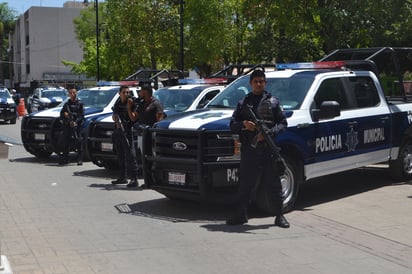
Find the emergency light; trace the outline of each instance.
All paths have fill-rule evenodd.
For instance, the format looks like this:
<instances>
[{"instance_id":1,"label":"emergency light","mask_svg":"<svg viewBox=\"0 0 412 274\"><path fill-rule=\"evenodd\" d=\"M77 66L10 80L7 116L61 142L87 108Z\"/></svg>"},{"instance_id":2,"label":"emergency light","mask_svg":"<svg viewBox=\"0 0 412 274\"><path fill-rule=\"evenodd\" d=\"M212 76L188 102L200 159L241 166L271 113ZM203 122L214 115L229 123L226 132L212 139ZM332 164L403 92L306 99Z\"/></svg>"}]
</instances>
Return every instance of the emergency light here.
<instances>
[{"instance_id":1,"label":"emergency light","mask_svg":"<svg viewBox=\"0 0 412 274\"><path fill-rule=\"evenodd\" d=\"M202 79L178 79L178 83L181 84L209 84L214 85L212 84L219 85L224 85L228 83L228 79L226 78L206 78Z\"/></svg>"},{"instance_id":2,"label":"emergency light","mask_svg":"<svg viewBox=\"0 0 412 274\"><path fill-rule=\"evenodd\" d=\"M140 81L133 80L129 80L127 81L99 81L97 82L97 86L120 86L124 85L129 86L138 86L139 82Z\"/></svg>"},{"instance_id":3,"label":"emergency light","mask_svg":"<svg viewBox=\"0 0 412 274\"><path fill-rule=\"evenodd\" d=\"M289 70L298 69L332 69L344 67L347 63L344 61L327 61L325 62L308 62L294 63L290 63L276 64L276 68L279 70L284 70L291 69Z\"/></svg>"}]
</instances>

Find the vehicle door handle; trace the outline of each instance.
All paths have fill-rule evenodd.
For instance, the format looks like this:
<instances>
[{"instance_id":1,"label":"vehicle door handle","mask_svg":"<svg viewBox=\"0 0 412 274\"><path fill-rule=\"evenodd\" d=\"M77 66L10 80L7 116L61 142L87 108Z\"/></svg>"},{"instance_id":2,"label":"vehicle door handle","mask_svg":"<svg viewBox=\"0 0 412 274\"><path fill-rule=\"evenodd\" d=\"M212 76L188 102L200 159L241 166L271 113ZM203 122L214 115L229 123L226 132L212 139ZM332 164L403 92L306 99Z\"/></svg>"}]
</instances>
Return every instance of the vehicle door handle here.
<instances>
[{"instance_id":1,"label":"vehicle door handle","mask_svg":"<svg viewBox=\"0 0 412 274\"><path fill-rule=\"evenodd\" d=\"M305 128L310 126L310 124L308 123L300 123L302 124L297 124L297 128Z\"/></svg>"},{"instance_id":2,"label":"vehicle door handle","mask_svg":"<svg viewBox=\"0 0 412 274\"><path fill-rule=\"evenodd\" d=\"M357 125L358 122L356 121L351 121L353 122L348 122L348 125L353 126L353 125Z\"/></svg>"},{"instance_id":3,"label":"vehicle door handle","mask_svg":"<svg viewBox=\"0 0 412 274\"><path fill-rule=\"evenodd\" d=\"M389 118L390 117L386 116L379 119L383 122L381 123L386 123L387 120L388 122Z\"/></svg>"}]
</instances>

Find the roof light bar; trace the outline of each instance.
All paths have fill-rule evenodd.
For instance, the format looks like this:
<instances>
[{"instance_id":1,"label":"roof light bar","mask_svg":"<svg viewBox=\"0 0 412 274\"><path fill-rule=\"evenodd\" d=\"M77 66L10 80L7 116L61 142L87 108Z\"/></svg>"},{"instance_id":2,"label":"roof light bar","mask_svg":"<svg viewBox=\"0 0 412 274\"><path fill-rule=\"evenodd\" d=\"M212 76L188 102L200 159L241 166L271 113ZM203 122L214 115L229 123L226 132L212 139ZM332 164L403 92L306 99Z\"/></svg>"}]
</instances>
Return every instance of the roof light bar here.
<instances>
[{"instance_id":1,"label":"roof light bar","mask_svg":"<svg viewBox=\"0 0 412 274\"><path fill-rule=\"evenodd\" d=\"M178 79L178 83L181 84L212 84L210 85L217 84L215 85L222 84L220 85L229 83L227 78L205 78L203 79Z\"/></svg>"},{"instance_id":2,"label":"roof light bar","mask_svg":"<svg viewBox=\"0 0 412 274\"><path fill-rule=\"evenodd\" d=\"M311 62L295 63L291 63L277 64L276 66L278 70L282 70L291 69L289 70L298 69L326 69L331 68L329 69L336 68L340 68L346 65L345 61L328 61L326 62Z\"/></svg>"},{"instance_id":3,"label":"roof light bar","mask_svg":"<svg viewBox=\"0 0 412 274\"><path fill-rule=\"evenodd\" d=\"M132 80L130 81L99 81L97 82L97 86L120 86L124 85L131 86L138 86L139 82L140 81Z\"/></svg>"}]
</instances>

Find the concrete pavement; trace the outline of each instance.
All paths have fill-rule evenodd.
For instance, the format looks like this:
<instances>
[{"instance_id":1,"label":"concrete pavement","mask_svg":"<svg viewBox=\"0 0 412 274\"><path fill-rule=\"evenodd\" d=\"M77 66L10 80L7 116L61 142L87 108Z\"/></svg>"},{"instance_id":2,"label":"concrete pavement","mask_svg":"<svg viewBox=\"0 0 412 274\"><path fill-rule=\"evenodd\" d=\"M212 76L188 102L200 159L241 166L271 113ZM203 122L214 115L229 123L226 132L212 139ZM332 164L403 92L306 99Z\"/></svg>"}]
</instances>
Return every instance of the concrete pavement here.
<instances>
[{"instance_id":1,"label":"concrete pavement","mask_svg":"<svg viewBox=\"0 0 412 274\"><path fill-rule=\"evenodd\" d=\"M392 181L383 166L340 174L323 178L303 188L295 210L285 216L291 224L291 229L283 229L273 226L273 218L251 211L251 219L247 225L230 227L224 224L224 220L231 212L225 208L188 202L171 201L151 190L127 189L123 186L111 186L110 181L115 175L88 162L79 167L75 164L59 168L56 157L42 162L27 153L22 146L16 145L10 148L8 159L0 159L0 232L1 254L7 256L14 274L63 273L318 273L412 273L412 183Z\"/></svg>"}]
</instances>

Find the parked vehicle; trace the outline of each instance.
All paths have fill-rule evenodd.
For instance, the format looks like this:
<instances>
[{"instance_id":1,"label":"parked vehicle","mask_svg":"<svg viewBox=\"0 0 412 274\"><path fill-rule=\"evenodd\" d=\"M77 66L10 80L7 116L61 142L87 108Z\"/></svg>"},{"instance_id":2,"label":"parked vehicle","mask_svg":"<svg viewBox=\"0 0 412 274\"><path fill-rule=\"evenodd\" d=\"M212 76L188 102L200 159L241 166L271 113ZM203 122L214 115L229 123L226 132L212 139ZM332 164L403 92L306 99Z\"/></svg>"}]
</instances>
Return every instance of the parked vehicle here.
<instances>
[{"instance_id":1,"label":"parked vehicle","mask_svg":"<svg viewBox=\"0 0 412 274\"><path fill-rule=\"evenodd\" d=\"M194 110L205 107L210 100L212 99L226 87L223 85L199 84L183 84L185 85L180 85L162 88L155 91L154 95L162 104L166 113L169 116L181 112Z\"/></svg>"},{"instance_id":2,"label":"parked vehicle","mask_svg":"<svg viewBox=\"0 0 412 274\"><path fill-rule=\"evenodd\" d=\"M62 87L43 86L35 89L32 95L27 98L27 106L26 106L28 113L36 112L39 111L52 108L57 106L61 103L68 98L68 93L66 89Z\"/></svg>"},{"instance_id":3,"label":"parked vehicle","mask_svg":"<svg viewBox=\"0 0 412 274\"><path fill-rule=\"evenodd\" d=\"M392 172L397 176L408 180L412 179L412 161L410 156L412 148L412 103L407 95L397 94L393 97L386 95L377 76L383 71L374 63L375 51L365 60L357 60L288 64L278 64L276 71L266 73L267 81L266 89L274 96L279 98L288 121L288 130L276 137L276 141L281 148L281 153L287 163L286 171L281 179L284 195L284 210L292 209L301 185L311 179L376 163L388 162ZM230 201L238 187L238 174L240 155L238 136L230 131L229 122L237 102L249 92L249 75L237 79L211 101L204 109L172 117L158 123L152 128L145 129L143 133L143 171L145 183L152 189L172 198L222 202ZM269 202L271 194L260 185L256 192L256 203L262 209L269 212L272 207ZM399 68L408 69L400 64L394 49L387 48L377 53L391 56L391 61ZM388 94L394 93L398 80L402 81L402 71L395 71L400 77L392 78L392 92L387 86Z\"/></svg>"},{"instance_id":4,"label":"parked vehicle","mask_svg":"<svg viewBox=\"0 0 412 274\"><path fill-rule=\"evenodd\" d=\"M60 118L60 112L64 102L57 107L33 113L29 115L24 116L21 125L21 134L23 145L28 152L39 158L44 158L48 157L53 153L59 154L62 149L60 141L63 133L62 122ZM112 113L112 107L117 99L120 85L127 84L134 85L135 81L130 82L116 82L116 85L112 86L95 87L86 89L82 89L78 91L78 98L83 102L85 109L85 122L82 126L81 135L85 138L87 128L91 122L99 117ZM140 88L132 85L130 89L134 96L137 96L137 90ZM85 158L88 159L87 150L85 147Z\"/></svg>"},{"instance_id":5,"label":"parked vehicle","mask_svg":"<svg viewBox=\"0 0 412 274\"><path fill-rule=\"evenodd\" d=\"M168 118L179 113L198 109L203 107L215 96L224 89L224 85L199 84L195 84L190 80L184 80L180 83L193 83L161 88L152 93L162 104ZM93 163L101 167L108 169L118 169L116 152L112 140L111 136L114 130L114 123L110 114L93 121L90 125L87 136L87 142L88 154ZM141 169L141 138L137 137L141 134L140 124L135 124L136 136L136 155L138 155L138 164Z\"/></svg>"},{"instance_id":6,"label":"parked vehicle","mask_svg":"<svg viewBox=\"0 0 412 274\"><path fill-rule=\"evenodd\" d=\"M0 88L0 119L5 121L6 122L10 122L10 124L15 124L16 122L17 115L16 110L17 107L15 102L12 96L7 88L1 87Z\"/></svg>"}]
</instances>

